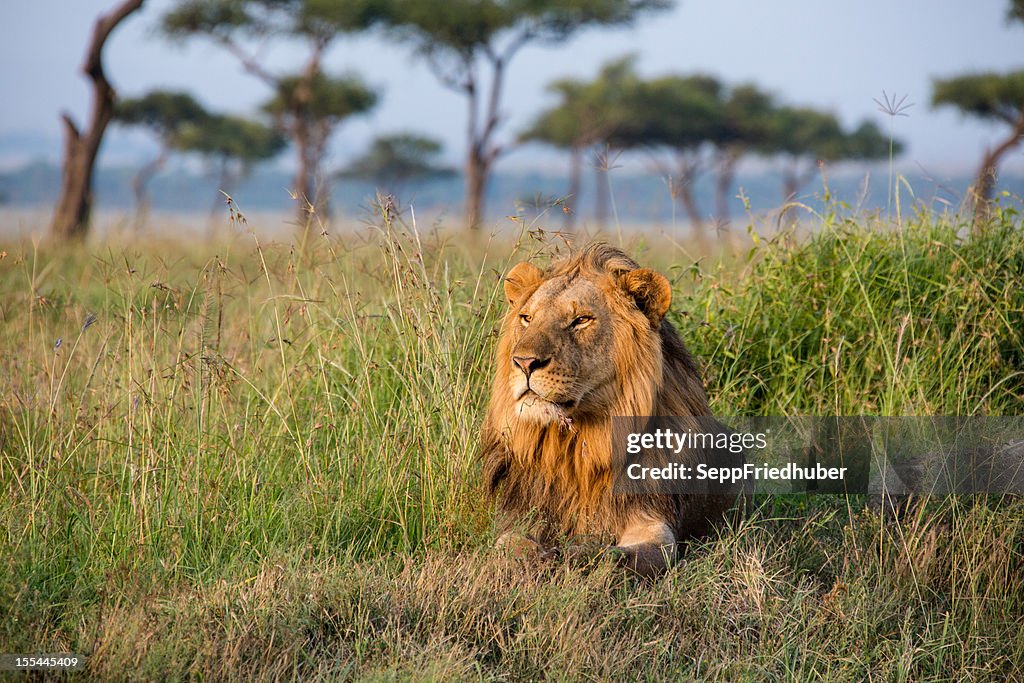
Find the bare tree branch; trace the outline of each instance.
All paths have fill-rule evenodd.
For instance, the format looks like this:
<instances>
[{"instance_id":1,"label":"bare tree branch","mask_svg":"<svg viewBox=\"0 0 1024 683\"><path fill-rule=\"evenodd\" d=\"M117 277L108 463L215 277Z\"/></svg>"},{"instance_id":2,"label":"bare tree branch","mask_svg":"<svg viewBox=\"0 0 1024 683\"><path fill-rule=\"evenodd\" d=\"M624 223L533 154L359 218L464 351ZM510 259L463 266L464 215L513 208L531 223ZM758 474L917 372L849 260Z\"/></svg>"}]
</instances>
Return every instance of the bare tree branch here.
<instances>
[{"instance_id":1,"label":"bare tree branch","mask_svg":"<svg viewBox=\"0 0 1024 683\"><path fill-rule=\"evenodd\" d=\"M229 36L219 32L210 35L233 56L239 60L245 70L271 86L276 88L279 82L279 78L264 68L257 58L244 50L233 40Z\"/></svg>"}]
</instances>

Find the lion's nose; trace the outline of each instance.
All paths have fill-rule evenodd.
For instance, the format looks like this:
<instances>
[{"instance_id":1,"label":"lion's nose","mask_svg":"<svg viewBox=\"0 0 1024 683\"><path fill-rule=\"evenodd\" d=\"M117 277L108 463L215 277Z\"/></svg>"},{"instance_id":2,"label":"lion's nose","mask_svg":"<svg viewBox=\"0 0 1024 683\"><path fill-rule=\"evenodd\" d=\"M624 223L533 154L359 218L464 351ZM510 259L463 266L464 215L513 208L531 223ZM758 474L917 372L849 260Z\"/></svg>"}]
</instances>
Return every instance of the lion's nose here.
<instances>
[{"instance_id":1,"label":"lion's nose","mask_svg":"<svg viewBox=\"0 0 1024 683\"><path fill-rule=\"evenodd\" d=\"M513 356L514 363L520 368L528 379L533 372L544 367L550 362L550 358L546 359L541 359L531 356Z\"/></svg>"}]
</instances>

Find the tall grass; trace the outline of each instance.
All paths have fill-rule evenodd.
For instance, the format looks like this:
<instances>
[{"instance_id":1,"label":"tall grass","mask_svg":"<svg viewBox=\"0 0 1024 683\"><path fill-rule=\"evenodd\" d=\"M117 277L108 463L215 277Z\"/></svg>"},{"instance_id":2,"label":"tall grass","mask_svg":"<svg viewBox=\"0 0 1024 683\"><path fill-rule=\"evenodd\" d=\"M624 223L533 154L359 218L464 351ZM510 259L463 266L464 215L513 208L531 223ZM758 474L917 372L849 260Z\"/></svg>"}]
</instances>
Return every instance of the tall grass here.
<instances>
[{"instance_id":1,"label":"tall grass","mask_svg":"<svg viewBox=\"0 0 1024 683\"><path fill-rule=\"evenodd\" d=\"M1024 250L1020 240L1020 221L1014 209L1005 209L1002 219L974 238L965 238L966 227L955 218L922 214L893 230L879 218L823 216L818 231L802 242L785 232L751 253L745 269L683 269L678 276L687 291L674 310L674 320L697 355L705 360L718 410L773 415L931 415L1020 414L1024 409Z\"/></svg>"},{"instance_id":2,"label":"tall grass","mask_svg":"<svg viewBox=\"0 0 1024 683\"><path fill-rule=\"evenodd\" d=\"M95 678L382 676L485 678L682 676L695 678L1002 679L1023 673L1024 512L1018 502L992 508L947 500L892 528L845 501L820 497L798 507L767 507L731 533L692 549L683 567L653 585L638 584L605 567L523 567L488 553L489 514L479 498L474 452L501 303L499 276L521 257L545 258L564 247L534 231L517 242L467 243L420 231L384 207L376 228L344 238L312 237L302 249L244 234L211 250L111 244L85 252L13 245L0 263L0 334L6 351L0 359L0 525L7 550L0 557L0 652L66 650L88 653ZM878 220L827 215L807 240L782 235L719 265L680 263L659 243L634 244L635 256L673 276L677 295L672 318L704 365L718 411L773 414L1020 414L1024 405L1024 253L1019 216L1005 208L987 232L965 240L956 217L922 215L894 231Z\"/></svg>"}]
</instances>

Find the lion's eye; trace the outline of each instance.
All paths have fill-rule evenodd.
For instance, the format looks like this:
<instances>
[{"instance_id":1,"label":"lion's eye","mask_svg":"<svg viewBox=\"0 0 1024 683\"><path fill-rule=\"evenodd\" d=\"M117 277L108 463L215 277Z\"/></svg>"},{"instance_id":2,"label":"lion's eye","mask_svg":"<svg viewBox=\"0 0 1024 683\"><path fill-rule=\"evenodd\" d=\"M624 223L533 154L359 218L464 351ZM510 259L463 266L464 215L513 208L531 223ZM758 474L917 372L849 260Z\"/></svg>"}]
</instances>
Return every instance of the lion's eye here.
<instances>
[{"instance_id":1,"label":"lion's eye","mask_svg":"<svg viewBox=\"0 0 1024 683\"><path fill-rule=\"evenodd\" d=\"M519 317L521 323L523 327L527 327L532 320L532 316L527 314L521 314Z\"/></svg>"},{"instance_id":2,"label":"lion's eye","mask_svg":"<svg viewBox=\"0 0 1024 683\"><path fill-rule=\"evenodd\" d=\"M575 329L581 329L587 326L594 321L594 317L587 315L582 315L575 318L570 324L570 328Z\"/></svg>"}]
</instances>

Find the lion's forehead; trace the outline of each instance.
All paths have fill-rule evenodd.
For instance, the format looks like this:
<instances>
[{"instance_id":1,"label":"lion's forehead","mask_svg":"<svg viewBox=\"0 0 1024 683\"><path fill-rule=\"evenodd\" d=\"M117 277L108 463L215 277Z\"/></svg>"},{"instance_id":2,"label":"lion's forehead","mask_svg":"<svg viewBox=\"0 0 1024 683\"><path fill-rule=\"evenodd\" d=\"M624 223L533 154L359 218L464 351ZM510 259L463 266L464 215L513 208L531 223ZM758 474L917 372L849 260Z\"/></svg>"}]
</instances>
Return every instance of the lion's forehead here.
<instances>
[{"instance_id":1,"label":"lion's forehead","mask_svg":"<svg viewBox=\"0 0 1024 683\"><path fill-rule=\"evenodd\" d=\"M561 276L545 281L526 302L526 306L538 313L545 312L557 314L566 313L573 314L581 312L593 313L593 310L581 311L585 308L605 307L605 293L598 284L588 279L580 277L572 278Z\"/></svg>"}]
</instances>

